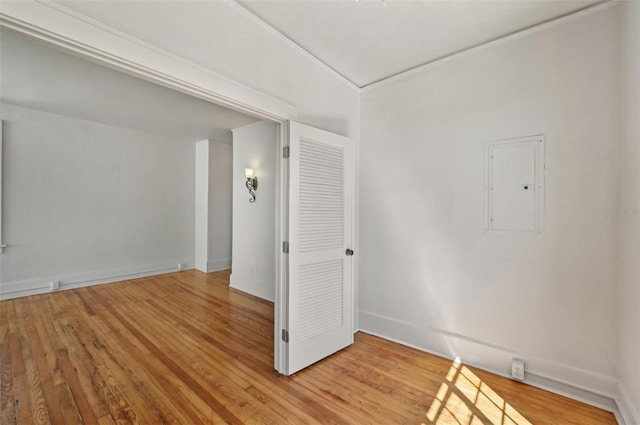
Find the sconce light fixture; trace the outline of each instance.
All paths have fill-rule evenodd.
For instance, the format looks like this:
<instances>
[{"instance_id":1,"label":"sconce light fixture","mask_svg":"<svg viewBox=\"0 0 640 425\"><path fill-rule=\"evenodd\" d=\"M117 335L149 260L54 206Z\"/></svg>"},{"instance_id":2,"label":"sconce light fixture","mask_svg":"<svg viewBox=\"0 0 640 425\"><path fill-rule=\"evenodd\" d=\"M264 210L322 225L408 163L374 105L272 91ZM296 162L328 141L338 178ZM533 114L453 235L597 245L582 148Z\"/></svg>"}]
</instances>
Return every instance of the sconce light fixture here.
<instances>
[{"instance_id":1,"label":"sconce light fixture","mask_svg":"<svg viewBox=\"0 0 640 425\"><path fill-rule=\"evenodd\" d=\"M249 202L254 203L256 198L255 192L258 186L258 181L256 176L255 178L253 169L249 168L245 168L246 186L248 190L250 195Z\"/></svg>"}]
</instances>

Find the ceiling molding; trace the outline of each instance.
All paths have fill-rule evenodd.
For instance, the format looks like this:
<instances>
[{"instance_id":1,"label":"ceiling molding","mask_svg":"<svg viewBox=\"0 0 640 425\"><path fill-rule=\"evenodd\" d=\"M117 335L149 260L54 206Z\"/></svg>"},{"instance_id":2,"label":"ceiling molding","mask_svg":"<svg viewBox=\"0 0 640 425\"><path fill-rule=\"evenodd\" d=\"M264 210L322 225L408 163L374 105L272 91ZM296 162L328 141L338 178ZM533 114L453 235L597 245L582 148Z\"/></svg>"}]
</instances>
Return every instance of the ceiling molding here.
<instances>
[{"instance_id":1,"label":"ceiling molding","mask_svg":"<svg viewBox=\"0 0 640 425\"><path fill-rule=\"evenodd\" d=\"M387 84L401 80L415 74L441 65L475 51L482 49L491 47L549 28L559 25L584 16L602 11L618 5L622 4L624 0L605 0L584 8L531 26L475 45L438 58L371 83L360 87L362 93L378 88Z\"/></svg>"},{"instance_id":2,"label":"ceiling molding","mask_svg":"<svg viewBox=\"0 0 640 425\"><path fill-rule=\"evenodd\" d=\"M226 77L182 58L51 1L31 1L29 2L3 2L0 18L0 26L5 27L36 38L92 61L178 91L254 117L278 122L290 119L296 119L297 110L295 106Z\"/></svg>"},{"instance_id":3,"label":"ceiling molding","mask_svg":"<svg viewBox=\"0 0 640 425\"><path fill-rule=\"evenodd\" d=\"M360 91L361 87L356 84L348 78L310 52L267 22L236 0L228 0L228 4L229 4L240 13L250 19L262 28L278 38L310 60L332 74L345 84L356 91Z\"/></svg>"}]
</instances>

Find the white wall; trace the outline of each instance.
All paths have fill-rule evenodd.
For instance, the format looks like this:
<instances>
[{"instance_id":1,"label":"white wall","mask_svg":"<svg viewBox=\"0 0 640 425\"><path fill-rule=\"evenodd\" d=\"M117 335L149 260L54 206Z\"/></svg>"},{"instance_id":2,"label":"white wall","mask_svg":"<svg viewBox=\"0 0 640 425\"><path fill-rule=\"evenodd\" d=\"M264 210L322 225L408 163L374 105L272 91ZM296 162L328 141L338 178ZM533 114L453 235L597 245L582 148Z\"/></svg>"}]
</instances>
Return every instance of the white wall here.
<instances>
[{"instance_id":1,"label":"white wall","mask_svg":"<svg viewBox=\"0 0 640 425\"><path fill-rule=\"evenodd\" d=\"M618 316L617 222L604 213L618 204L620 120L620 81L619 16L617 8L611 8L481 49L364 92L362 99L360 173L360 328L466 361L503 373L509 373L512 354L526 359L529 383L541 380L543 374L609 395L615 394ZM537 134L546 135L546 200L545 229L543 237L497 237L486 234L483 224L483 147L486 142Z\"/></svg>"},{"instance_id":2,"label":"white wall","mask_svg":"<svg viewBox=\"0 0 640 425\"><path fill-rule=\"evenodd\" d=\"M621 223L622 247L622 282L620 294L621 305L620 314L621 323L620 338L621 345L620 354L621 400L628 406L627 417L627 425L640 424L640 117L640 2L626 2L623 11L624 79L625 121L624 172L622 182L622 202L616 219Z\"/></svg>"},{"instance_id":3,"label":"white wall","mask_svg":"<svg viewBox=\"0 0 640 425\"><path fill-rule=\"evenodd\" d=\"M195 234L195 256L194 265L197 270L207 273L208 269L209 243L209 196L210 174L210 140L202 140L195 143L195 214L194 218Z\"/></svg>"},{"instance_id":4,"label":"white wall","mask_svg":"<svg viewBox=\"0 0 640 425\"><path fill-rule=\"evenodd\" d=\"M232 204L232 147L230 143L224 143L212 140L204 140L196 143L195 176L195 268L204 272L208 272L229 269L231 265Z\"/></svg>"},{"instance_id":5,"label":"white wall","mask_svg":"<svg viewBox=\"0 0 640 425\"><path fill-rule=\"evenodd\" d=\"M140 274L177 270L178 263L192 263L194 255L194 145L144 133L22 108L13 108L19 110L20 119L4 123L4 242L9 246L0 257L0 279L3 298L42 291L55 278L64 288Z\"/></svg>"},{"instance_id":6,"label":"white wall","mask_svg":"<svg viewBox=\"0 0 640 425\"><path fill-rule=\"evenodd\" d=\"M232 210L233 188L233 148L231 144L214 141L210 141L209 150L209 192L208 229L209 233L208 240L209 245L208 256L208 271L223 270L231 267L232 242Z\"/></svg>"},{"instance_id":7,"label":"white wall","mask_svg":"<svg viewBox=\"0 0 640 425\"><path fill-rule=\"evenodd\" d=\"M233 130L233 226L231 286L273 302L275 295L275 227L276 189L277 174L276 165L277 158L276 125L268 122L262 122ZM249 193L245 186L245 168L252 168L258 179L258 187L254 204L249 202Z\"/></svg>"}]
</instances>

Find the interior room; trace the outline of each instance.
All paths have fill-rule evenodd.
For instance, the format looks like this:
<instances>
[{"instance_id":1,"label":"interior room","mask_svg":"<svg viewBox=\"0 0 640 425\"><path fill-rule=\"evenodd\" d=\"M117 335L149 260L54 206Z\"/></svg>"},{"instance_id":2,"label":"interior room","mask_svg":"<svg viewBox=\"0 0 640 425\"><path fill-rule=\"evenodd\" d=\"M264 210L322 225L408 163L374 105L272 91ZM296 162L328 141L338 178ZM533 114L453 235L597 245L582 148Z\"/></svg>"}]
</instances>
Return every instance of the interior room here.
<instances>
[{"instance_id":1,"label":"interior room","mask_svg":"<svg viewBox=\"0 0 640 425\"><path fill-rule=\"evenodd\" d=\"M640 2L631 0L522 2L361 0L296 2L237 0L225 2L3 1L0 5L0 416L3 423L255 423L592 424L640 425L640 35Z\"/></svg>"}]
</instances>

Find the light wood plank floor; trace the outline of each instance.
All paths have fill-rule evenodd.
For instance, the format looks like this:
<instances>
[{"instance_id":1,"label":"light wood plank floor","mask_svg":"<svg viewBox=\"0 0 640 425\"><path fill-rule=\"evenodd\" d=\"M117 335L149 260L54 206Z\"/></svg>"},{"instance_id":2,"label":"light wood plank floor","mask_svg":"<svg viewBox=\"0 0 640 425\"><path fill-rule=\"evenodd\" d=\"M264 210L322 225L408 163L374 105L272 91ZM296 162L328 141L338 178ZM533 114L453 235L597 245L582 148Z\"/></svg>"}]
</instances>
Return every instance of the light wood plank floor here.
<instances>
[{"instance_id":1,"label":"light wood plank floor","mask_svg":"<svg viewBox=\"0 0 640 425\"><path fill-rule=\"evenodd\" d=\"M353 346L291 377L280 377L273 369L273 304L228 288L229 272L207 273L188 271L178 273L0 302L0 364L2 424L130 424L206 424L210 423L327 424L536 424L616 424L612 414L552 394L359 332Z\"/></svg>"}]
</instances>

